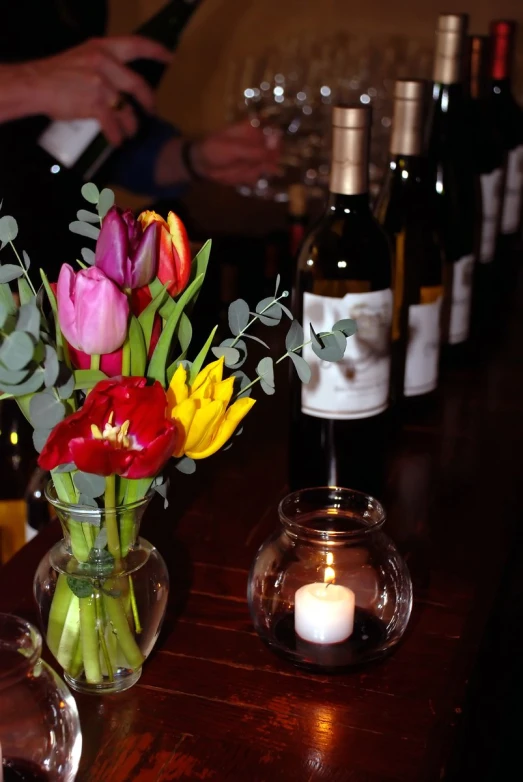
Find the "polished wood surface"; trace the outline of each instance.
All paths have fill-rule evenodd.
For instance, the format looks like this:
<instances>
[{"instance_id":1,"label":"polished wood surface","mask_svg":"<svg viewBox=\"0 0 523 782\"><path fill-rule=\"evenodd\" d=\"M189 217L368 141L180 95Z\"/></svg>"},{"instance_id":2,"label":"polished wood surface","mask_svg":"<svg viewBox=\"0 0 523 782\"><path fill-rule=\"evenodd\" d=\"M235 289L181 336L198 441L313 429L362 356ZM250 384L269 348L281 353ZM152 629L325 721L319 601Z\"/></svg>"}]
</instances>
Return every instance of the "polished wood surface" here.
<instances>
[{"instance_id":1,"label":"polished wood surface","mask_svg":"<svg viewBox=\"0 0 523 782\"><path fill-rule=\"evenodd\" d=\"M195 476L175 478L169 511L151 507L143 531L167 558L172 580L170 607L161 638L136 687L125 693L103 698L76 695L85 740L79 782L178 780L381 782L428 782L442 778L452 751L470 677L499 586L516 526L521 520L519 451L523 434L523 313L514 306L504 329L455 366L445 369L440 391L431 409L410 414L404 427L392 438L388 481L383 496L389 514L386 528L407 556L415 586L414 609L405 639L389 658L346 676L310 676L275 657L254 634L245 597L248 570L258 546L277 524L276 504L285 491L286 465L285 399L261 399L233 449L200 466ZM59 530L51 526L0 570L0 608L36 620L30 581L41 556L58 536Z\"/></svg>"}]
</instances>

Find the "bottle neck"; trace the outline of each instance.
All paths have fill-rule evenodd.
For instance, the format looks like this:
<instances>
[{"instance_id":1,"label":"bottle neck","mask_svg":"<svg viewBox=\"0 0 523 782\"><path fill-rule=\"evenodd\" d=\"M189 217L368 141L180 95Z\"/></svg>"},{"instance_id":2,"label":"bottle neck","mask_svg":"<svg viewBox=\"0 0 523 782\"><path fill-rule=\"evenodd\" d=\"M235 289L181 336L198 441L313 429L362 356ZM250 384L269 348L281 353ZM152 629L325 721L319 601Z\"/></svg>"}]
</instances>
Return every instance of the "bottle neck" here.
<instances>
[{"instance_id":1,"label":"bottle neck","mask_svg":"<svg viewBox=\"0 0 523 782\"><path fill-rule=\"evenodd\" d=\"M369 192L350 195L330 192L328 198L326 211L328 215L339 217L339 216L365 214L370 214Z\"/></svg>"},{"instance_id":2,"label":"bottle neck","mask_svg":"<svg viewBox=\"0 0 523 782\"><path fill-rule=\"evenodd\" d=\"M332 162L329 191L333 193L347 196L368 195L369 188L368 165L369 127L348 128L333 126Z\"/></svg>"},{"instance_id":3,"label":"bottle neck","mask_svg":"<svg viewBox=\"0 0 523 782\"><path fill-rule=\"evenodd\" d=\"M497 26L495 24L491 36L491 53L490 76L493 82L500 81L510 81L512 73L512 58L514 34L511 26L501 24Z\"/></svg>"}]
</instances>

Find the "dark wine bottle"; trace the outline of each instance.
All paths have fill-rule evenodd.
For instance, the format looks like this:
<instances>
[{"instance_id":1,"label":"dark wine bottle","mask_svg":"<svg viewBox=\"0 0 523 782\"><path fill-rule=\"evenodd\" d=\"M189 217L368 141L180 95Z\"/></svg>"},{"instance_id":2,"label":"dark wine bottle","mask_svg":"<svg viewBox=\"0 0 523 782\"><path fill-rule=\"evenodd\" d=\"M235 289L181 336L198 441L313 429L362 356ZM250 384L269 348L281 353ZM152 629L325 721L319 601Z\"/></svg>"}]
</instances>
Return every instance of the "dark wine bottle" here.
<instances>
[{"instance_id":1,"label":"dark wine bottle","mask_svg":"<svg viewBox=\"0 0 523 782\"><path fill-rule=\"evenodd\" d=\"M299 254L293 296L294 315L303 323L307 338L311 322L317 330L329 330L338 319L353 318L358 324L358 333L349 339L344 359L337 363L327 364L318 359L309 344L302 352L312 367L312 379L307 385L294 381L292 393L292 417L290 447L290 484L293 489L307 486L328 485L347 486L376 494L381 492L390 376L390 338L392 317L391 264L390 248L385 234L373 216L369 204L368 154L371 115L368 107L337 108L333 109L333 144L329 199L324 213L308 235Z\"/></svg>"},{"instance_id":2,"label":"dark wine bottle","mask_svg":"<svg viewBox=\"0 0 523 782\"><path fill-rule=\"evenodd\" d=\"M305 238L307 223L307 194L306 187L302 184L296 183L289 186L288 191L288 213L289 235L289 253L291 258L296 259Z\"/></svg>"},{"instance_id":3,"label":"dark wine bottle","mask_svg":"<svg viewBox=\"0 0 523 782\"><path fill-rule=\"evenodd\" d=\"M74 121L57 121L50 124L39 139L39 145L49 156L48 165L50 173L56 176L65 169L75 174L79 179L87 181L94 177L114 150L100 131L100 125L96 119L81 119ZM172 51L176 49L181 35L201 0L171 0L167 5L137 29L135 33L159 42ZM167 67L164 63L147 60L136 60L128 66L144 78L153 87L157 87ZM135 105L143 123L147 120Z\"/></svg>"},{"instance_id":4,"label":"dark wine bottle","mask_svg":"<svg viewBox=\"0 0 523 782\"><path fill-rule=\"evenodd\" d=\"M476 239L476 225L477 197L473 158L467 133L465 101L461 72L467 17L461 14L442 14L439 18L436 36L432 102L428 127L428 153L430 180L436 207L437 224L444 255L444 296L442 325L444 342L450 345L460 345L466 342L469 336Z\"/></svg>"},{"instance_id":5,"label":"dark wine bottle","mask_svg":"<svg viewBox=\"0 0 523 782\"><path fill-rule=\"evenodd\" d=\"M394 89L394 104L389 166L376 208L376 216L390 237L394 249L393 270L394 308L392 331L392 399L398 403L402 398L424 395L433 391L437 388L443 291L442 280L442 256L436 229L432 194L429 182L427 162L422 155L425 82L410 80L398 80Z\"/></svg>"},{"instance_id":6,"label":"dark wine bottle","mask_svg":"<svg viewBox=\"0 0 523 782\"><path fill-rule=\"evenodd\" d=\"M523 198L523 112L514 99L511 88L512 66L516 25L514 21L496 20L490 24L491 48L490 85L490 102L492 113L503 141L503 145L506 155L506 172L504 188L501 227L501 236L508 242L516 242L521 235Z\"/></svg>"},{"instance_id":7,"label":"dark wine bottle","mask_svg":"<svg viewBox=\"0 0 523 782\"><path fill-rule=\"evenodd\" d=\"M476 254L478 265L491 264L494 259L501 218L504 157L504 153L501 136L495 122L495 116L488 99L489 37L474 35L468 37L466 51L466 83L468 94L467 108L468 118L468 137L473 157L475 173L479 181L479 188L481 195L480 229L477 233L477 243Z\"/></svg>"}]
</instances>

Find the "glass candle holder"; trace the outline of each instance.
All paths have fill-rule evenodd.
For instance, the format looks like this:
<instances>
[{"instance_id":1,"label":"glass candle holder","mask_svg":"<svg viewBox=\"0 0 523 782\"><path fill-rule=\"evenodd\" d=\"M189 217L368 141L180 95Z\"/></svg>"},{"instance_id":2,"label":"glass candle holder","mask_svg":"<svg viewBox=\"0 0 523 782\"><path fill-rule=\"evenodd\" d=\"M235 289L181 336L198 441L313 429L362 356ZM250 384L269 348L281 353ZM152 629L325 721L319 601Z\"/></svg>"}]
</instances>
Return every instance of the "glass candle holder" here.
<instances>
[{"instance_id":1,"label":"glass candle holder","mask_svg":"<svg viewBox=\"0 0 523 782\"><path fill-rule=\"evenodd\" d=\"M335 486L300 490L287 496L279 505L280 528L268 538L258 551L249 576L248 599L252 619L257 632L272 650L299 666L312 671L340 672L384 655L398 642L406 628L412 607L412 582L406 565L394 544L382 530L385 519L384 509L376 499L359 492Z\"/></svg>"}]
</instances>

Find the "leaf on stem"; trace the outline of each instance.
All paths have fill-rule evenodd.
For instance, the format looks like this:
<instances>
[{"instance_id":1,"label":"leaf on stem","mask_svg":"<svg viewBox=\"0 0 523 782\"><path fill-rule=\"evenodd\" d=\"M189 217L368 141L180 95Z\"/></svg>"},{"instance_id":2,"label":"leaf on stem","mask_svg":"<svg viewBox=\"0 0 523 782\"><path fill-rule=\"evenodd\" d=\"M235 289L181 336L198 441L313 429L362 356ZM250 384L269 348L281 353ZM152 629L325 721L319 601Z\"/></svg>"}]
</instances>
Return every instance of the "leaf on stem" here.
<instances>
[{"instance_id":1,"label":"leaf on stem","mask_svg":"<svg viewBox=\"0 0 523 782\"><path fill-rule=\"evenodd\" d=\"M345 352L347 339L341 331L335 331L331 333L323 333L318 334L318 338L321 342L321 346L313 342L312 345L313 352L322 360L332 362L340 361L343 357Z\"/></svg>"},{"instance_id":2,"label":"leaf on stem","mask_svg":"<svg viewBox=\"0 0 523 782\"><path fill-rule=\"evenodd\" d=\"M28 253L24 250L22 252L22 259L26 270L29 270L31 263Z\"/></svg>"},{"instance_id":3,"label":"leaf on stem","mask_svg":"<svg viewBox=\"0 0 523 782\"><path fill-rule=\"evenodd\" d=\"M351 319L343 319L336 322L332 327L332 331L341 331L347 338L355 334L357 330L357 324L355 320Z\"/></svg>"},{"instance_id":4,"label":"leaf on stem","mask_svg":"<svg viewBox=\"0 0 523 782\"><path fill-rule=\"evenodd\" d=\"M75 486L80 493L90 498L94 498L99 497L105 493L105 480L103 476L79 471L74 475L73 480Z\"/></svg>"},{"instance_id":5,"label":"leaf on stem","mask_svg":"<svg viewBox=\"0 0 523 782\"><path fill-rule=\"evenodd\" d=\"M8 283L13 281L23 276L24 272L20 266L15 264L5 264L0 266L0 283Z\"/></svg>"},{"instance_id":6,"label":"leaf on stem","mask_svg":"<svg viewBox=\"0 0 523 782\"><path fill-rule=\"evenodd\" d=\"M47 388L52 388L58 378L60 367L55 349L51 345L46 345L45 348L44 375L44 383Z\"/></svg>"},{"instance_id":7,"label":"leaf on stem","mask_svg":"<svg viewBox=\"0 0 523 782\"><path fill-rule=\"evenodd\" d=\"M234 336L238 336L246 327L249 321L249 307L246 301L240 298L230 303L228 310L228 320L230 331Z\"/></svg>"},{"instance_id":8,"label":"leaf on stem","mask_svg":"<svg viewBox=\"0 0 523 782\"><path fill-rule=\"evenodd\" d=\"M40 339L40 330L41 316L34 297L33 296L32 300L20 306L16 329L20 331L28 333L37 341Z\"/></svg>"},{"instance_id":9,"label":"leaf on stem","mask_svg":"<svg viewBox=\"0 0 523 782\"><path fill-rule=\"evenodd\" d=\"M17 283L20 302L22 305L26 304L35 299L34 294L26 279L23 276L19 278Z\"/></svg>"},{"instance_id":10,"label":"leaf on stem","mask_svg":"<svg viewBox=\"0 0 523 782\"><path fill-rule=\"evenodd\" d=\"M95 255L94 251L89 248L81 248L81 254L82 258L86 264L90 265L94 265L95 261Z\"/></svg>"},{"instance_id":11,"label":"leaf on stem","mask_svg":"<svg viewBox=\"0 0 523 782\"><path fill-rule=\"evenodd\" d=\"M35 428L39 428L43 429L52 428L62 421L65 416L65 408L63 403L57 399L50 388L44 391L33 395L30 401L29 409L31 421Z\"/></svg>"},{"instance_id":12,"label":"leaf on stem","mask_svg":"<svg viewBox=\"0 0 523 782\"><path fill-rule=\"evenodd\" d=\"M264 383L265 384L273 388L274 388L275 384L274 379L274 365L272 357L268 356L261 359L256 369L257 374Z\"/></svg>"},{"instance_id":13,"label":"leaf on stem","mask_svg":"<svg viewBox=\"0 0 523 782\"><path fill-rule=\"evenodd\" d=\"M98 238L100 231L100 229L95 226L85 222L78 221L74 221L69 224L70 231L76 234L92 239L96 241Z\"/></svg>"},{"instance_id":14,"label":"leaf on stem","mask_svg":"<svg viewBox=\"0 0 523 782\"><path fill-rule=\"evenodd\" d=\"M274 299L275 298L277 298L280 281L280 274L277 274L275 285Z\"/></svg>"},{"instance_id":15,"label":"leaf on stem","mask_svg":"<svg viewBox=\"0 0 523 782\"><path fill-rule=\"evenodd\" d=\"M250 379L243 371L239 370L233 373L233 375L237 380L239 382L235 382L235 390L236 398L249 397L251 394L251 390L249 387L244 393L243 389L251 383Z\"/></svg>"},{"instance_id":16,"label":"leaf on stem","mask_svg":"<svg viewBox=\"0 0 523 782\"><path fill-rule=\"evenodd\" d=\"M100 195L98 188L94 183L90 182L84 184L81 189L81 193L85 200L95 205L99 203L98 202Z\"/></svg>"},{"instance_id":17,"label":"leaf on stem","mask_svg":"<svg viewBox=\"0 0 523 782\"><path fill-rule=\"evenodd\" d=\"M18 227L16 219L9 215L5 215L0 218L0 241L5 244L6 244L15 240L18 234Z\"/></svg>"},{"instance_id":18,"label":"leaf on stem","mask_svg":"<svg viewBox=\"0 0 523 782\"><path fill-rule=\"evenodd\" d=\"M293 320L290 327L285 340L285 344L287 351L293 351L299 348L303 345L304 339L304 334L303 329L301 325L297 320Z\"/></svg>"},{"instance_id":19,"label":"leaf on stem","mask_svg":"<svg viewBox=\"0 0 523 782\"><path fill-rule=\"evenodd\" d=\"M39 429L35 428L33 432L33 443L36 451L39 453L42 451L52 430L50 429Z\"/></svg>"},{"instance_id":20,"label":"leaf on stem","mask_svg":"<svg viewBox=\"0 0 523 782\"><path fill-rule=\"evenodd\" d=\"M232 367L238 364L241 355L239 350L234 347L222 346L212 347L212 352L217 358L224 357L224 362L227 367Z\"/></svg>"},{"instance_id":21,"label":"leaf on stem","mask_svg":"<svg viewBox=\"0 0 523 782\"><path fill-rule=\"evenodd\" d=\"M65 400L70 398L75 388L75 375L63 362L60 366L59 375L56 384L56 388L61 399Z\"/></svg>"},{"instance_id":22,"label":"leaf on stem","mask_svg":"<svg viewBox=\"0 0 523 782\"><path fill-rule=\"evenodd\" d=\"M115 203L115 195L113 191L108 188L104 188L101 192L98 199L98 204L97 208L99 217L103 219Z\"/></svg>"},{"instance_id":23,"label":"leaf on stem","mask_svg":"<svg viewBox=\"0 0 523 782\"><path fill-rule=\"evenodd\" d=\"M219 350L223 348L232 348L239 353L239 357L233 363L229 363L225 357L225 362L226 366L232 369L237 369L242 366L247 358L247 354L248 352L246 343L243 339L231 338L227 338L221 342L219 348L216 349ZM213 352L218 358L220 354L215 352L213 347Z\"/></svg>"},{"instance_id":24,"label":"leaf on stem","mask_svg":"<svg viewBox=\"0 0 523 782\"><path fill-rule=\"evenodd\" d=\"M195 473L196 469L196 464L194 460L188 457L184 456L175 464L176 469L182 473L187 475Z\"/></svg>"},{"instance_id":25,"label":"leaf on stem","mask_svg":"<svg viewBox=\"0 0 523 782\"><path fill-rule=\"evenodd\" d=\"M3 344L0 348L0 359L8 369L18 370L24 368L32 360L35 348L33 341L29 335L21 331L15 331L4 338Z\"/></svg>"},{"instance_id":26,"label":"leaf on stem","mask_svg":"<svg viewBox=\"0 0 523 782\"><path fill-rule=\"evenodd\" d=\"M296 371L301 382L305 384L309 383L311 376L311 369L309 365L305 359L298 354L293 352L289 352L289 358L293 363L295 367Z\"/></svg>"},{"instance_id":27,"label":"leaf on stem","mask_svg":"<svg viewBox=\"0 0 523 782\"><path fill-rule=\"evenodd\" d=\"M275 326L280 322L282 315L282 311L279 303L275 301L273 297L268 297L261 300L256 307L256 311L262 324L269 326Z\"/></svg>"},{"instance_id":28,"label":"leaf on stem","mask_svg":"<svg viewBox=\"0 0 523 782\"><path fill-rule=\"evenodd\" d=\"M91 223L98 224L99 222L99 215L93 212L83 209L77 210L77 220L81 222Z\"/></svg>"}]
</instances>

